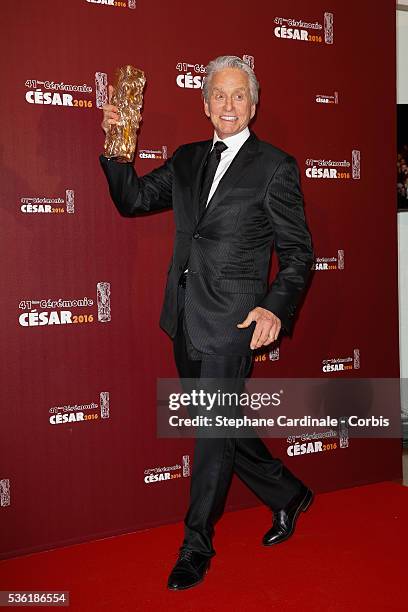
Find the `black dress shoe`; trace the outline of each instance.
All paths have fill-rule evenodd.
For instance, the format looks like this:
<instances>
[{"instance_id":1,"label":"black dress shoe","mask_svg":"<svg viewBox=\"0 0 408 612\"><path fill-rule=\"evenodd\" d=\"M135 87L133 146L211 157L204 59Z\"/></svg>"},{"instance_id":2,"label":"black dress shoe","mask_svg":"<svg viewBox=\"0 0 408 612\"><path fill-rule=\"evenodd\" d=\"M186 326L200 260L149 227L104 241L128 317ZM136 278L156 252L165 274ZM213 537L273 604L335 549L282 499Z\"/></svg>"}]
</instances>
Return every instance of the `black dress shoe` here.
<instances>
[{"instance_id":1,"label":"black dress shoe","mask_svg":"<svg viewBox=\"0 0 408 612\"><path fill-rule=\"evenodd\" d=\"M264 546L270 546L285 541L294 533L296 522L300 512L307 510L313 501L313 492L309 489L304 487L299 495L294 498L285 509L274 512L274 519L272 528L264 535L262 542Z\"/></svg>"},{"instance_id":2,"label":"black dress shoe","mask_svg":"<svg viewBox=\"0 0 408 612\"><path fill-rule=\"evenodd\" d=\"M209 568L211 557L189 549L183 549L180 553L177 561L168 579L168 588L172 590L178 590L187 589L196 585L203 581L206 574Z\"/></svg>"}]
</instances>

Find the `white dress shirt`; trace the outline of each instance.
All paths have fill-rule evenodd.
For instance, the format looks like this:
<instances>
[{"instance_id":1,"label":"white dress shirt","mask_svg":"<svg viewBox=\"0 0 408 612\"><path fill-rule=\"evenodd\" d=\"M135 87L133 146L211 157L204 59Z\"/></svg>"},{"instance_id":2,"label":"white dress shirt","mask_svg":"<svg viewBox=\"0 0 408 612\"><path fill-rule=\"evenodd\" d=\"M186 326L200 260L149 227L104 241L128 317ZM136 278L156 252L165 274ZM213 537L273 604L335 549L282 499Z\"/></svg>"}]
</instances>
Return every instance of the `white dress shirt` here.
<instances>
[{"instance_id":1,"label":"white dress shirt","mask_svg":"<svg viewBox=\"0 0 408 612\"><path fill-rule=\"evenodd\" d=\"M222 177L223 177L234 158L237 154L244 143L250 137L250 132L248 127L237 134L223 139L219 138L215 131L214 131L212 150L216 142L222 140L228 148L221 153L221 158L215 174L211 188L208 197L206 205L208 204L217 188ZM184 272L185 274L188 270L188 267Z\"/></svg>"},{"instance_id":2,"label":"white dress shirt","mask_svg":"<svg viewBox=\"0 0 408 612\"><path fill-rule=\"evenodd\" d=\"M213 147L216 142L222 140L228 148L222 152L221 159L217 168L207 201L207 205L218 186L221 179L224 175L234 158L244 143L250 137L250 132L248 127L237 134L221 140L214 131L213 143Z\"/></svg>"}]
</instances>

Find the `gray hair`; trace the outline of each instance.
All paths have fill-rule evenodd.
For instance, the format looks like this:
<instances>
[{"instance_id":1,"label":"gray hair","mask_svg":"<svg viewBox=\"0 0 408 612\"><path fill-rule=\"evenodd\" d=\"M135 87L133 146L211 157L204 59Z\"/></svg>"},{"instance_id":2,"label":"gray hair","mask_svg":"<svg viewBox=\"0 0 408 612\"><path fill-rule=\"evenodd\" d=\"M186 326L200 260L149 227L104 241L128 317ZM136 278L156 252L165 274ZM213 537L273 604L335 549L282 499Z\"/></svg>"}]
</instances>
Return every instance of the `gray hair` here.
<instances>
[{"instance_id":1,"label":"gray hair","mask_svg":"<svg viewBox=\"0 0 408 612\"><path fill-rule=\"evenodd\" d=\"M259 83L256 78L255 74L251 67L243 60L237 56L224 55L226 56L220 56L209 62L206 68L206 76L205 76L202 88L202 94L204 99L208 104L209 98L209 89L212 77L218 71L228 68L235 68L243 70L248 75L250 95L252 103L256 105L258 102L258 97Z\"/></svg>"}]
</instances>

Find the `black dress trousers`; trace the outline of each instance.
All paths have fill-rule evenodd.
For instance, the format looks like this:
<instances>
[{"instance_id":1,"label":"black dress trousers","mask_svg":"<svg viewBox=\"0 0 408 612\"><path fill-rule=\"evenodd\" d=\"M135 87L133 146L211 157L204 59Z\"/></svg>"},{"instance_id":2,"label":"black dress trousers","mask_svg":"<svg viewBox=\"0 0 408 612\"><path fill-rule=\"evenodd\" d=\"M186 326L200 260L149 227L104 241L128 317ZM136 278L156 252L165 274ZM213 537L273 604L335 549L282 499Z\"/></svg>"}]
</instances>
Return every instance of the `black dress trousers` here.
<instances>
[{"instance_id":1,"label":"black dress trousers","mask_svg":"<svg viewBox=\"0 0 408 612\"><path fill-rule=\"evenodd\" d=\"M283 508L301 491L302 484L283 464L280 459L274 458L253 429L253 437L238 438L234 437L196 437L195 444L190 495L190 504L185 519L185 534L182 548L188 548L210 556L215 554L212 542L215 524L222 515L232 477L234 472L271 510L275 511ZM185 288L180 284L178 290L178 325L174 343L174 353L176 364L180 378L185 379L194 387L203 388L202 380L228 379L228 390L241 393L252 365L252 356L214 355L200 353L193 347L187 333L184 320L184 306Z\"/></svg>"}]
</instances>

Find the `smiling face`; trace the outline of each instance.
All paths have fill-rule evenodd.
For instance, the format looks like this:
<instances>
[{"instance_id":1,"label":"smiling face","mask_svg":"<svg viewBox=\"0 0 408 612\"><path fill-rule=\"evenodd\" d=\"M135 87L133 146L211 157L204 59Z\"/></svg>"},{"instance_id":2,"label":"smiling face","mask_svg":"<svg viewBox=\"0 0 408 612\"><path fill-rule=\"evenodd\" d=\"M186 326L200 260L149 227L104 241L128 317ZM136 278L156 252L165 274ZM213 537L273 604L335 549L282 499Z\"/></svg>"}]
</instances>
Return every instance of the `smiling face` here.
<instances>
[{"instance_id":1,"label":"smiling face","mask_svg":"<svg viewBox=\"0 0 408 612\"><path fill-rule=\"evenodd\" d=\"M210 119L219 138L224 139L240 132L246 128L255 113L255 105L251 100L248 75L242 70L238 68L225 68L214 73L210 82L208 102L204 101L204 109L205 113Z\"/></svg>"}]
</instances>

